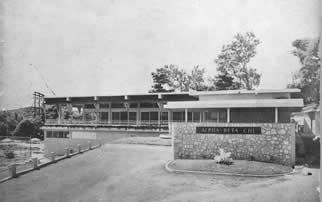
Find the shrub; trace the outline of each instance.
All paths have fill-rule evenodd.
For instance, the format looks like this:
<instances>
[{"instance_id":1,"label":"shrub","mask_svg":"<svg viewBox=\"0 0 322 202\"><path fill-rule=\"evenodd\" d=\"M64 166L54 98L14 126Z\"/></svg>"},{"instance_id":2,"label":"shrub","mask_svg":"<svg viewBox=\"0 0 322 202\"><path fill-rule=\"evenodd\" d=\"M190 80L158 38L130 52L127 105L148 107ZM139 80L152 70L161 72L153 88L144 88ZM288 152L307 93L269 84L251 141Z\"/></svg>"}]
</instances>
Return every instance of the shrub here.
<instances>
[{"instance_id":1,"label":"shrub","mask_svg":"<svg viewBox=\"0 0 322 202\"><path fill-rule=\"evenodd\" d=\"M15 155L13 151L9 150L8 150L4 152L6 158L11 159L15 157Z\"/></svg>"},{"instance_id":2,"label":"shrub","mask_svg":"<svg viewBox=\"0 0 322 202\"><path fill-rule=\"evenodd\" d=\"M227 153L221 148L219 148L219 150L220 154L215 156L214 159L216 163L222 164L229 165L233 164L233 161L231 157L231 152L227 152Z\"/></svg>"}]
</instances>

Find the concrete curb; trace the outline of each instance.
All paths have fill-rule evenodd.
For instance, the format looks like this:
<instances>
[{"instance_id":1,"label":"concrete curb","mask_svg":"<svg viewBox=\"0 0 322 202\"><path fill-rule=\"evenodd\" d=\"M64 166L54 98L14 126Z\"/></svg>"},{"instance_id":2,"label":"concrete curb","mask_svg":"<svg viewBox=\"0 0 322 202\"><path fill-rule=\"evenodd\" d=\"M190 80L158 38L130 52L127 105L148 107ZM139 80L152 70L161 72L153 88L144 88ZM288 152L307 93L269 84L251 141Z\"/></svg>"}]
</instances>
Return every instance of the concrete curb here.
<instances>
[{"instance_id":1,"label":"concrete curb","mask_svg":"<svg viewBox=\"0 0 322 202\"><path fill-rule=\"evenodd\" d=\"M34 170L39 170L39 169L47 166L51 164L53 164L59 161L70 158L73 156L80 154L84 154L83 153L88 151L93 150L100 147L102 145L95 145L97 146L93 146L89 149L90 148L81 151L80 153L78 152L76 152L69 154L69 156L64 155L66 156L59 157L53 161L51 161L44 163L38 165L37 168L30 168L20 171L15 174L18 176L14 177L11 177L11 176L1 179L0 178L0 183L2 183L14 178L16 178L22 175L30 172Z\"/></svg>"},{"instance_id":2,"label":"concrete curb","mask_svg":"<svg viewBox=\"0 0 322 202\"><path fill-rule=\"evenodd\" d=\"M186 170L170 168L170 166L169 165L176 161L174 160L169 160L165 165L165 169L169 172L176 173L174 172L181 173L199 174L216 175L230 176L243 177L256 177L260 178L273 177L279 177L287 175L292 175L292 173L279 174L269 175L257 175L247 174L229 173L218 172L202 171L198 171Z\"/></svg>"}]
</instances>

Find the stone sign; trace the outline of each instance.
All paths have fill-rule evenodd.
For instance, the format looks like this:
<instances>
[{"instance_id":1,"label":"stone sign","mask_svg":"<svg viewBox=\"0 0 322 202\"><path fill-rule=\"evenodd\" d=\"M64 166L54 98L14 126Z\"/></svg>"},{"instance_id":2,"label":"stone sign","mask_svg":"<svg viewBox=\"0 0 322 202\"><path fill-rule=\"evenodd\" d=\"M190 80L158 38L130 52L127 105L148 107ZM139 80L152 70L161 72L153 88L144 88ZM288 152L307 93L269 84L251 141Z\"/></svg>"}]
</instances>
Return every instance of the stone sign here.
<instances>
[{"instance_id":1,"label":"stone sign","mask_svg":"<svg viewBox=\"0 0 322 202\"><path fill-rule=\"evenodd\" d=\"M199 134L261 134L261 127L196 127L196 133Z\"/></svg>"}]
</instances>

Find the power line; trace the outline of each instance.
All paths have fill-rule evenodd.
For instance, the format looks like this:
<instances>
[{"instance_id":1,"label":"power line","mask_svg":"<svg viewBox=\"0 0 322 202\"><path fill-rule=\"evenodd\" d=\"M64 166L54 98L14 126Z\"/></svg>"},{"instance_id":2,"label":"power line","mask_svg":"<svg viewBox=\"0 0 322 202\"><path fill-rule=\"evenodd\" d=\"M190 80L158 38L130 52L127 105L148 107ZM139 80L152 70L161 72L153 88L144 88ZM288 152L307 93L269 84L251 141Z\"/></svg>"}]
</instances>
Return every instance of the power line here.
<instances>
[{"instance_id":1,"label":"power line","mask_svg":"<svg viewBox=\"0 0 322 202\"><path fill-rule=\"evenodd\" d=\"M50 88L42 73L40 72L38 68L31 64L28 65L32 66L39 74L47 89L51 91L52 94L56 96L55 92Z\"/></svg>"}]
</instances>

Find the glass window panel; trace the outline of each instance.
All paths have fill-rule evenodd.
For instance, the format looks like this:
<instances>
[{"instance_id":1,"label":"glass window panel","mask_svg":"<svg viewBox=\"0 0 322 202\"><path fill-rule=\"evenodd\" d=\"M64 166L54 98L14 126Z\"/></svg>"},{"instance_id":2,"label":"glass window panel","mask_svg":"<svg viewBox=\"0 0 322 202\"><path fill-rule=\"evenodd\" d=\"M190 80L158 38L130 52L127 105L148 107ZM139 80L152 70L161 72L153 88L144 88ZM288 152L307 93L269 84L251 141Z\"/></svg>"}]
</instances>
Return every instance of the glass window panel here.
<instances>
[{"instance_id":1,"label":"glass window panel","mask_svg":"<svg viewBox=\"0 0 322 202\"><path fill-rule=\"evenodd\" d=\"M168 119L168 112L162 112L162 114L161 118L163 121L167 121Z\"/></svg>"},{"instance_id":2,"label":"glass window panel","mask_svg":"<svg viewBox=\"0 0 322 202\"><path fill-rule=\"evenodd\" d=\"M101 120L104 121L108 121L108 116L109 116L108 112L101 112L100 115Z\"/></svg>"},{"instance_id":3,"label":"glass window panel","mask_svg":"<svg viewBox=\"0 0 322 202\"><path fill-rule=\"evenodd\" d=\"M88 109L95 109L95 105L93 104L85 104L85 108Z\"/></svg>"},{"instance_id":4,"label":"glass window panel","mask_svg":"<svg viewBox=\"0 0 322 202\"><path fill-rule=\"evenodd\" d=\"M141 112L141 121L149 121L150 120L149 117L149 112Z\"/></svg>"},{"instance_id":5,"label":"glass window panel","mask_svg":"<svg viewBox=\"0 0 322 202\"><path fill-rule=\"evenodd\" d=\"M112 103L111 108L124 108L124 104L122 103Z\"/></svg>"},{"instance_id":6,"label":"glass window panel","mask_svg":"<svg viewBox=\"0 0 322 202\"><path fill-rule=\"evenodd\" d=\"M127 121L128 120L128 116L127 112L121 112L121 121Z\"/></svg>"},{"instance_id":7,"label":"glass window panel","mask_svg":"<svg viewBox=\"0 0 322 202\"><path fill-rule=\"evenodd\" d=\"M193 112L193 121L195 122L199 122L200 120L200 112Z\"/></svg>"},{"instance_id":8,"label":"glass window panel","mask_svg":"<svg viewBox=\"0 0 322 202\"><path fill-rule=\"evenodd\" d=\"M135 112L129 112L129 120L132 121L136 121L136 119L137 113Z\"/></svg>"},{"instance_id":9,"label":"glass window panel","mask_svg":"<svg viewBox=\"0 0 322 202\"><path fill-rule=\"evenodd\" d=\"M136 103L130 103L130 108L137 108L138 106L138 104Z\"/></svg>"},{"instance_id":10,"label":"glass window panel","mask_svg":"<svg viewBox=\"0 0 322 202\"><path fill-rule=\"evenodd\" d=\"M193 113L192 112L188 112L188 121L192 121L192 115Z\"/></svg>"},{"instance_id":11,"label":"glass window panel","mask_svg":"<svg viewBox=\"0 0 322 202\"><path fill-rule=\"evenodd\" d=\"M105 103L103 104L99 104L99 108L102 109L108 109L109 108L109 104Z\"/></svg>"},{"instance_id":12,"label":"glass window panel","mask_svg":"<svg viewBox=\"0 0 322 202\"><path fill-rule=\"evenodd\" d=\"M119 121L120 119L120 113L118 112L112 112L112 120L115 121Z\"/></svg>"},{"instance_id":13,"label":"glass window panel","mask_svg":"<svg viewBox=\"0 0 322 202\"><path fill-rule=\"evenodd\" d=\"M158 112L150 112L150 120L153 121L158 121Z\"/></svg>"}]
</instances>

